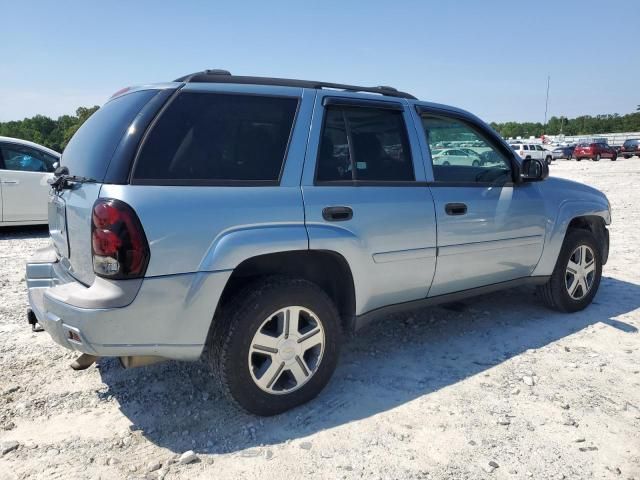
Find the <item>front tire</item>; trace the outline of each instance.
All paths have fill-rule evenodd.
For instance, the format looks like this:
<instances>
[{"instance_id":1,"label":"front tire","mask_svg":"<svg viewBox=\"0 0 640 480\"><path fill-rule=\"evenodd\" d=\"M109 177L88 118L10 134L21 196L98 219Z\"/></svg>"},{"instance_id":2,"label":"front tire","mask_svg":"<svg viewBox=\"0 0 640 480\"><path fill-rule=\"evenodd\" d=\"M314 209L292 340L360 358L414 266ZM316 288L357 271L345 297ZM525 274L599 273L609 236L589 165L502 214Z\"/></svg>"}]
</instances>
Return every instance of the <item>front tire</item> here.
<instances>
[{"instance_id":1,"label":"front tire","mask_svg":"<svg viewBox=\"0 0 640 480\"><path fill-rule=\"evenodd\" d=\"M551 165L552 161L552 157L547 155L546 160L547 165Z\"/></svg>"},{"instance_id":2,"label":"front tire","mask_svg":"<svg viewBox=\"0 0 640 480\"><path fill-rule=\"evenodd\" d=\"M597 161L596 162L600 161L601 157L601 155L600 154L596 154L596 155L593 159L593 161Z\"/></svg>"},{"instance_id":3,"label":"front tire","mask_svg":"<svg viewBox=\"0 0 640 480\"><path fill-rule=\"evenodd\" d=\"M267 277L251 284L241 291L217 313L207 347L207 360L219 380L225 394L234 403L250 413L265 416L278 414L305 403L317 396L331 378L337 363L342 337L338 311L332 301L322 289L307 280L282 277Z\"/></svg>"},{"instance_id":4,"label":"front tire","mask_svg":"<svg viewBox=\"0 0 640 480\"><path fill-rule=\"evenodd\" d=\"M571 229L567 233L553 272L548 282L538 288L538 293L545 305L553 309L567 313L580 311L588 306L597 292L601 280L602 266L602 253L595 237L591 231L582 229Z\"/></svg>"}]
</instances>

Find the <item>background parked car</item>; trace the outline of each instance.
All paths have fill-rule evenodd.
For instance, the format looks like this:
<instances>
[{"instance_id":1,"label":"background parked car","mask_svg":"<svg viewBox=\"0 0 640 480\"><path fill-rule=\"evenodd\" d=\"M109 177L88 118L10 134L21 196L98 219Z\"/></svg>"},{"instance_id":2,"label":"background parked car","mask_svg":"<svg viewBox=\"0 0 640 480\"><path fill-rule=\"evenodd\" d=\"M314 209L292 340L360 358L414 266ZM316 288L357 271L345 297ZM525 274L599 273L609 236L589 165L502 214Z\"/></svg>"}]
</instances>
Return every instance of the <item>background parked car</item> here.
<instances>
[{"instance_id":1,"label":"background parked car","mask_svg":"<svg viewBox=\"0 0 640 480\"><path fill-rule=\"evenodd\" d=\"M50 187L47 181L51 177L60 159L59 153L46 147L24 140L6 137L0 137L0 226L43 224L47 224L48 208L48 195Z\"/></svg>"},{"instance_id":2,"label":"background parked car","mask_svg":"<svg viewBox=\"0 0 640 480\"><path fill-rule=\"evenodd\" d=\"M452 165L479 166L482 164L482 160L478 154L474 153L473 155L468 153L462 149L442 149L442 150L433 150L433 161L434 165L441 165L445 166Z\"/></svg>"},{"instance_id":3,"label":"background parked car","mask_svg":"<svg viewBox=\"0 0 640 480\"><path fill-rule=\"evenodd\" d=\"M516 153L523 159L528 159L526 158L545 160L549 165L553 159L552 153L544 149L541 145L537 144L512 144L511 146Z\"/></svg>"},{"instance_id":4,"label":"background parked car","mask_svg":"<svg viewBox=\"0 0 640 480\"><path fill-rule=\"evenodd\" d=\"M609 158L614 162L617 158L617 153L615 149L604 142L596 142L592 143L581 143L576 146L574 152L574 156L578 162L584 159L591 159L594 161L598 161L602 158Z\"/></svg>"},{"instance_id":5,"label":"background parked car","mask_svg":"<svg viewBox=\"0 0 640 480\"><path fill-rule=\"evenodd\" d=\"M562 158L567 159L571 159L573 155L576 145L569 145L565 146L559 146L552 150L552 156L554 160Z\"/></svg>"},{"instance_id":6,"label":"background parked car","mask_svg":"<svg viewBox=\"0 0 640 480\"><path fill-rule=\"evenodd\" d=\"M620 150L620 155L623 155L625 159L631 158L633 156L640 156L640 139L629 139L625 141Z\"/></svg>"}]
</instances>

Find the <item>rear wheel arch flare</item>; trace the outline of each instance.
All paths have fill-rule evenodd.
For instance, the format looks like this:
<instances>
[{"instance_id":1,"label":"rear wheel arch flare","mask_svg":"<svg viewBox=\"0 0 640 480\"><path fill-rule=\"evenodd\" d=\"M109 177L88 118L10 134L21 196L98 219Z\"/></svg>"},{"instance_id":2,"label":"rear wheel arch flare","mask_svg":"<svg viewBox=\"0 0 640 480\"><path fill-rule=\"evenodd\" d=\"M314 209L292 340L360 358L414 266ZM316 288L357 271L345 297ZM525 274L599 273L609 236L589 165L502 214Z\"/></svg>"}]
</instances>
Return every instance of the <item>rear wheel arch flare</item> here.
<instances>
[{"instance_id":1,"label":"rear wheel arch flare","mask_svg":"<svg viewBox=\"0 0 640 480\"><path fill-rule=\"evenodd\" d=\"M335 304L340 314L344 328L349 329L355 313L355 287L351 269L346 259L337 252L322 250L296 250L260 255L246 259L235 268L226 285L218 303L218 309L230 300L244 285L261 277L277 275L305 279L317 285L325 291Z\"/></svg>"}]
</instances>

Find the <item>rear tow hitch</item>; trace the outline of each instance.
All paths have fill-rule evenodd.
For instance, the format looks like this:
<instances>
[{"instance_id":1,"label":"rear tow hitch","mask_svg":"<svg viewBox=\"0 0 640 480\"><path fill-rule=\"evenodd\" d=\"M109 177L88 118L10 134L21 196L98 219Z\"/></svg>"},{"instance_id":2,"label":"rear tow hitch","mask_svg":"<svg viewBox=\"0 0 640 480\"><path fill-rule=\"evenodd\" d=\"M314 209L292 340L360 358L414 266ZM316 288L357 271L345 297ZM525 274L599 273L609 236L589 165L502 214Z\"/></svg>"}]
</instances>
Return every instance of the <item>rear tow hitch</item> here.
<instances>
[{"instance_id":1,"label":"rear tow hitch","mask_svg":"<svg viewBox=\"0 0 640 480\"><path fill-rule=\"evenodd\" d=\"M44 331L44 328L39 324L36 316L32 309L28 308L27 311L27 320L28 322L31 326L32 332L40 332Z\"/></svg>"},{"instance_id":2,"label":"rear tow hitch","mask_svg":"<svg viewBox=\"0 0 640 480\"><path fill-rule=\"evenodd\" d=\"M77 371L84 370L88 368L95 363L98 357L86 353L81 355L70 365L72 369Z\"/></svg>"}]
</instances>

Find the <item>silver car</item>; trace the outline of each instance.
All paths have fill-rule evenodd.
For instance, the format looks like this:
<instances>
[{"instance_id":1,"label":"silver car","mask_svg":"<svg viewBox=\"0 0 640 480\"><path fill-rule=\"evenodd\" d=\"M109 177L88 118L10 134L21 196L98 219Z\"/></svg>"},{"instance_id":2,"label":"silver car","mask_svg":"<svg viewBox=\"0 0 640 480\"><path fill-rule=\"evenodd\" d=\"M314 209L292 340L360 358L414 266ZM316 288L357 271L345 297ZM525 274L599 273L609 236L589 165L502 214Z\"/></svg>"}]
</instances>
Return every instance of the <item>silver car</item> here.
<instances>
[{"instance_id":1,"label":"silver car","mask_svg":"<svg viewBox=\"0 0 640 480\"><path fill-rule=\"evenodd\" d=\"M451 301L524 284L537 285L545 305L567 313L584 309L596 295L609 247L610 206L604 194L584 185L550 177L544 160L522 159L480 119L460 109L422 101L389 87L370 88L322 82L236 76L217 70L188 75L170 83L132 88L115 95L78 130L65 150L49 198L50 246L35 253L26 266L31 324L41 325L56 342L82 354L72 367L85 369L101 356L119 357L127 367L168 359L206 362L215 372L229 398L248 411L271 416L315 398L329 380L337 364L343 333L355 331L370 321L397 311ZM433 153L437 145L472 145L492 160L483 164L440 164Z\"/></svg>"}]
</instances>

